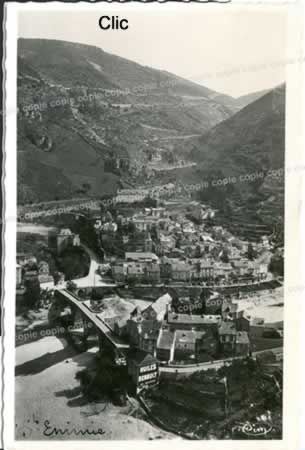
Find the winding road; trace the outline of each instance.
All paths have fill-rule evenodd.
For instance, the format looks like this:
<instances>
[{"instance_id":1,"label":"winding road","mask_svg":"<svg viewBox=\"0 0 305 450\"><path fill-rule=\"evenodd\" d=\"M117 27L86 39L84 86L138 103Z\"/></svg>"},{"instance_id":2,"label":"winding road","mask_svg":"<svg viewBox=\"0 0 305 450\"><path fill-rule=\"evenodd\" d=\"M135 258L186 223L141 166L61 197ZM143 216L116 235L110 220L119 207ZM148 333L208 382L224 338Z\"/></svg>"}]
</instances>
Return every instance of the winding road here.
<instances>
[{"instance_id":1,"label":"winding road","mask_svg":"<svg viewBox=\"0 0 305 450\"><path fill-rule=\"evenodd\" d=\"M84 244L81 244L81 247L86 251L90 258L90 267L87 276L77 279L72 280L78 287L99 286L107 286L114 287L117 285L114 283L107 283L103 281L101 277L97 272L99 266L102 262L98 256L88 247Z\"/></svg>"},{"instance_id":2,"label":"winding road","mask_svg":"<svg viewBox=\"0 0 305 450\"><path fill-rule=\"evenodd\" d=\"M115 284L111 283L107 283L103 281L101 277L97 272L99 266L102 262L98 256L88 247L84 244L79 245L86 251L90 258L90 265L88 274L84 277L71 280L79 287L81 288L92 286L106 286L115 287ZM23 233L29 233L43 235L47 235L51 231L56 231L56 227L52 227L30 223L18 223L18 232ZM50 289L54 288L54 282L47 282L45 283L41 283L41 289ZM61 287L65 287L66 283L62 283Z\"/></svg>"}]
</instances>

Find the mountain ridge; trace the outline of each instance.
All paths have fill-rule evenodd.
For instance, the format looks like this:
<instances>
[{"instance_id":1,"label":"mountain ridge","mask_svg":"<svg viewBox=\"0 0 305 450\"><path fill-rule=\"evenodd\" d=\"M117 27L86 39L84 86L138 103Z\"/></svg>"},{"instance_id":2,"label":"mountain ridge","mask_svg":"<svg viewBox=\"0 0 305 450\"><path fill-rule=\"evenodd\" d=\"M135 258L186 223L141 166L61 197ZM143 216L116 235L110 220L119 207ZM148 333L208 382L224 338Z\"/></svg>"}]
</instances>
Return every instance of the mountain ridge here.
<instances>
[{"instance_id":1,"label":"mountain ridge","mask_svg":"<svg viewBox=\"0 0 305 450\"><path fill-rule=\"evenodd\" d=\"M126 72L113 70L116 69L119 63L124 64L128 64L132 63L132 65L145 72L156 76L156 82L158 82L157 78L163 75L165 79L163 80L166 88L166 84L165 81L169 81L174 78L180 82L185 83L196 90L201 94L215 94L215 91L180 76L172 73L166 70L159 70L152 67L135 62L123 57L104 51L101 47L80 43L74 43L69 41L42 39L31 38L33 39L18 38L18 56L23 57L22 52L33 51L37 51L37 47L38 46L51 46L55 44L55 46L61 45L65 48L73 51L78 50L85 50L91 53L90 55L97 58L102 57L106 59L106 63L111 59L114 67L110 71L112 77L119 79L127 87L132 87L135 83L130 77L126 80ZM230 98L230 96L216 92L217 95L224 96ZM49 57L47 63L49 69L50 64ZM119 78L119 73L123 74L123 78ZM33 50L33 45L36 46L36 49ZM35 64L34 59L30 62ZM78 52L78 56L82 55ZM34 56L38 56L36 52ZM38 62L41 64L43 60ZM87 82L93 81L89 79ZM169 87L171 85L170 81L169 83Z\"/></svg>"},{"instance_id":2,"label":"mountain ridge","mask_svg":"<svg viewBox=\"0 0 305 450\"><path fill-rule=\"evenodd\" d=\"M238 100L239 105L233 105L234 99L172 74L135 63L119 56L109 54L98 47L53 40L19 39L18 44L18 191L18 205L82 196L96 198L114 194L120 187L143 184L160 176L150 169L154 161L162 161L158 164L176 164L184 160L195 162L197 166L173 170L165 176L199 183L204 179L223 178L250 172L263 171L284 166L284 119L285 89L281 87L267 92L252 93ZM239 215L244 213L257 223L261 221L259 215L264 213L268 224L272 223L271 216L276 210L276 218L282 213L283 183L265 179L251 183L231 185L227 190L210 189L200 193L202 201L209 200L231 210L235 208ZM256 100L241 108L242 104L251 100ZM279 91L278 101L273 95Z\"/></svg>"},{"instance_id":3,"label":"mountain ridge","mask_svg":"<svg viewBox=\"0 0 305 450\"><path fill-rule=\"evenodd\" d=\"M210 180L211 189L201 192L201 200L212 199L226 210L237 223L242 216L248 217L250 222L257 224L261 223L271 226L280 223L283 227L284 203L285 131L285 84L281 84L257 99L226 120L212 128L198 140L198 147L194 149L191 156L198 164L196 171L202 176ZM219 180L230 179L234 180L226 186L212 186L213 180Z\"/></svg>"},{"instance_id":4,"label":"mountain ridge","mask_svg":"<svg viewBox=\"0 0 305 450\"><path fill-rule=\"evenodd\" d=\"M192 148L192 137L185 141L174 140L175 136L198 136L233 113L230 109L213 97L213 91L171 74L156 70L108 53L97 47L54 40L20 38L18 42L18 173L18 202L22 204L83 194L96 197L102 194L114 194L124 179L137 181L146 178L145 168L152 153L166 158L179 159L187 147ZM47 170L56 181L50 190ZM88 158L83 158L83 152Z\"/></svg>"}]
</instances>

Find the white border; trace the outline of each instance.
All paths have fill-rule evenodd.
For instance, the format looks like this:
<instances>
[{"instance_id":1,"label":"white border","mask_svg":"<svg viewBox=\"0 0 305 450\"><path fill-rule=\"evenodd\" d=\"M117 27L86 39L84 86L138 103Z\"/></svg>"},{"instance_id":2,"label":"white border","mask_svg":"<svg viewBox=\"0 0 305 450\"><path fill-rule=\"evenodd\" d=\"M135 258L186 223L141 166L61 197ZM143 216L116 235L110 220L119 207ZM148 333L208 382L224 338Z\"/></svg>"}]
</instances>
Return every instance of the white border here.
<instances>
[{"instance_id":1,"label":"white border","mask_svg":"<svg viewBox=\"0 0 305 450\"><path fill-rule=\"evenodd\" d=\"M5 216L6 220L5 235L4 310L4 363L5 367L4 382L5 386L4 399L4 450L19 449L52 449L56 447L74 449L93 448L106 449L131 448L141 444L142 449L165 447L169 445L167 441L122 441L15 441L14 435L15 429L14 411L15 405L14 393L15 335L15 295L16 221L12 222L12 217L16 217L16 113L17 10L48 10L56 8L62 10L102 10L116 10L142 8L148 11L159 8L173 11L177 8L213 8L217 10L234 6L211 4L202 5L194 4L135 4L127 3L122 5L116 4L62 4L58 3L46 4L20 4L12 3L6 5L6 93L5 170ZM300 374L300 361L304 353L300 338L301 322L300 311L303 288L297 296L291 288L304 285L300 268L301 254L299 242L301 238L300 205L303 182L302 172L286 179L286 217L290 218L285 227L285 264L286 268L285 291L284 402L283 441L175 441L175 447L182 449L187 445L195 448L218 449L264 449L291 450L301 449L300 434L301 425L299 414L301 404L299 391L302 381ZM303 148L301 95L302 77L304 73L302 65L291 65L287 67L286 103L287 107L286 126L286 165L291 166L300 164ZM289 9L289 57L296 59L300 58L303 16L303 3L279 2L279 6ZM246 3L246 8L257 8L252 2L237 1L238 7L243 8L242 3ZM278 6L263 6L262 2L257 7L270 9ZM272 38L272 29L269 36Z\"/></svg>"},{"instance_id":2,"label":"white border","mask_svg":"<svg viewBox=\"0 0 305 450\"><path fill-rule=\"evenodd\" d=\"M8 424L8 417L13 417L6 407L14 407L14 386L12 382L8 383L8 379L13 380L14 374L13 362L15 360L13 351L15 338L15 333L9 333L14 329L4 324L13 324L15 312L15 305L14 292L12 288L15 284L15 276L12 269L16 266L16 221L8 218L17 218L16 175L16 120L17 116L16 111L16 97L17 83L12 83L13 79L17 80L17 66L16 62L17 48L17 41L13 37L17 32L17 21L12 20L10 8L4 7L4 17L6 17L5 35L6 39L5 84L5 115L6 119L5 134L5 145L4 149L5 155L4 177L5 193L5 225L4 238L5 248L3 249L4 255L4 273L3 330L3 338L4 384L5 387L3 401L4 401L3 416L3 444L4 448L8 447L5 435L5 430L4 426Z\"/></svg>"}]
</instances>

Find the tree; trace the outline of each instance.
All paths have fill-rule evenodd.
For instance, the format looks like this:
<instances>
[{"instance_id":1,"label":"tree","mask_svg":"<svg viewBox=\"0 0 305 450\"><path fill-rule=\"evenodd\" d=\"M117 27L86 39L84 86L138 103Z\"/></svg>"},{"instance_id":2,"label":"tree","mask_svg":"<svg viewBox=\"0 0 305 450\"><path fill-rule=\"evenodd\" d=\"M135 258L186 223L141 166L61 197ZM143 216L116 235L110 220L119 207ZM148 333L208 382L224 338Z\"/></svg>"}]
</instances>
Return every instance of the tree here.
<instances>
[{"instance_id":1,"label":"tree","mask_svg":"<svg viewBox=\"0 0 305 450\"><path fill-rule=\"evenodd\" d=\"M225 263L229 263L229 256L228 251L227 249L223 249L221 257L222 262Z\"/></svg>"},{"instance_id":2,"label":"tree","mask_svg":"<svg viewBox=\"0 0 305 450\"><path fill-rule=\"evenodd\" d=\"M40 285L39 281L37 277L33 278L25 281L25 300L28 306L33 307L39 302L40 298Z\"/></svg>"},{"instance_id":3,"label":"tree","mask_svg":"<svg viewBox=\"0 0 305 450\"><path fill-rule=\"evenodd\" d=\"M249 260L254 260L256 256L256 253L254 249L252 244L250 242L248 245L247 256Z\"/></svg>"},{"instance_id":4,"label":"tree","mask_svg":"<svg viewBox=\"0 0 305 450\"><path fill-rule=\"evenodd\" d=\"M271 258L269 266L269 270L274 274L279 276L283 276L284 274L284 258L280 255L273 255Z\"/></svg>"},{"instance_id":5,"label":"tree","mask_svg":"<svg viewBox=\"0 0 305 450\"><path fill-rule=\"evenodd\" d=\"M123 229L123 219L124 219L122 214L118 214L116 220L117 226L118 224L118 230L119 228Z\"/></svg>"},{"instance_id":6,"label":"tree","mask_svg":"<svg viewBox=\"0 0 305 450\"><path fill-rule=\"evenodd\" d=\"M77 288L76 282L75 284L72 280L68 280L70 281L67 281L66 285L66 289L71 292L75 292Z\"/></svg>"},{"instance_id":7,"label":"tree","mask_svg":"<svg viewBox=\"0 0 305 450\"><path fill-rule=\"evenodd\" d=\"M83 183L82 182L82 186L85 191L86 192L90 190L91 188L91 184L87 182Z\"/></svg>"},{"instance_id":8,"label":"tree","mask_svg":"<svg viewBox=\"0 0 305 450\"><path fill-rule=\"evenodd\" d=\"M103 236L102 241L103 248L107 254L115 256L120 258L124 256L125 251L124 249L124 245L122 235L119 234L121 233L116 233L116 235L111 235L109 232L107 235Z\"/></svg>"},{"instance_id":9,"label":"tree","mask_svg":"<svg viewBox=\"0 0 305 450\"><path fill-rule=\"evenodd\" d=\"M175 159L172 151L168 150L167 152L162 154L162 159L166 161L167 163L172 164L174 163Z\"/></svg>"},{"instance_id":10,"label":"tree","mask_svg":"<svg viewBox=\"0 0 305 450\"><path fill-rule=\"evenodd\" d=\"M67 280L69 280L80 277L85 276L89 272L90 262L90 258L87 252L81 248L77 248L72 246L68 246L62 253L60 258L58 258L58 268L64 273Z\"/></svg>"},{"instance_id":11,"label":"tree","mask_svg":"<svg viewBox=\"0 0 305 450\"><path fill-rule=\"evenodd\" d=\"M47 307L51 304L54 297L54 291L51 289L46 289L41 291L40 300L40 302L41 306L46 307Z\"/></svg>"},{"instance_id":12,"label":"tree","mask_svg":"<svg viewBox=\"0 0 305 450\"><path fill-rule=\"evenodd\" d=\"M157 200L153 198L148 195L147 198L146 196L142 202L140 202L143 206L144 207L150 208L152 207L156 207L157 205Z\"/></svg>"},{"instance_id":13,"label":"tree","mask_svg":"<svg viewBox=\"0 0 305 450\"><path fill-rule=\"evenodd\" d=\"M201 249L200 245L197 245L195 251L195 258L200 258L202 255ZM200 266L199 269L200 271Z\"/></svg>"},{"instance_id":14,"label":"tree","mask_svg":"<svg viewBox=\"0 0 305 450\"><path fill-rule=\"evenodd\" d=\"M113 217L110 211L108 210L106 214L106 220L107 222L111 222L113 221Z\"/></svg>"},{"instance_id":15,"label":"tree","mask_svg":"<svg viewBox=\"0 0 305 450\"><path fill-rule=\"evenodd\" d=\"M54 284L57 285L60 279L60 273L57 271L55 271L53 275L54 280Z\"/></svg>"},{"instance_id":16,"label":"tree","mask_svg":"<svg viewBox=\"0 0 305 450\"><path fill-rule=\"evenodd\" d=\"M200 293L200 298L202 314L205 314L207 309L206 306L206 302L210 295L208 290L204 288L203 287Z\"/></svg>"},{"instance_id":17,"label":"tree","mask_svg":"<svg viewBox=\"0 0 305 450\"><path fill-rule=\"evenodd\" d=\"M130 234L134 234L136 231L136 227L134 223L135 222L130 221L128 224L128 233Z\"/></svg>"},{"instance_id":18,"label":"tree","mask_svg":"<svg viewBox=\"0 0 305 450\"><path fill-rule=\"evenodd\" d=\"M159 234L157 226L155 224L151 227L150 234L153 241L158 241L159 239Z\"/></svg>"}]
</instances>

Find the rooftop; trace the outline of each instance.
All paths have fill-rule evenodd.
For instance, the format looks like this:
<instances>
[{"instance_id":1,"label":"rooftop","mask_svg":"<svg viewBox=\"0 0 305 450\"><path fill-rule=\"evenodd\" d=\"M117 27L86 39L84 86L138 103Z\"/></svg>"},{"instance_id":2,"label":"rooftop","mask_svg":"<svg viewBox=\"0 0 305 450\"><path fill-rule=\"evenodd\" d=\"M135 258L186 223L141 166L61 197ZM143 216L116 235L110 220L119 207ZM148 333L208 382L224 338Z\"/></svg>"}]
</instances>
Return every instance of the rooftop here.
<instances>
[{"instance_id":1,"label":"rooftop","mask_svg":"<svg viewBox=\"0 0 305 450\"><path fill-rule=\"evenodd\" d=\"M237 268L241 268L250 267L249 262L250 264L250 261L242 260L235 260L233 263L234 267Z\"/></svg>"},{"instance_id":2,"label":"rooftop","mask_svg":"<svg viewBox=\"0 0 305 450\"><path fill-rule=\"evenodd\" d=\"M231 312L237 312L239 308L239 304L237 303L233 303L224 299L222 305L222 311L227 311L227 310Z\"/></svg>"},{"instance_id":3,"label":"rooftop","mask_svg":"<svg viewBox=\"0 0 305 450\"><path fill-rule=\"evenodd\" d=\"M125 318L121 318L115 321L115 325L121 329L122 328L124 328L127 322L127 319Z\"/></svg>"},{"instance_id":4,"label":"rooftop","mask_svg":"<svg viewBox=\"0 0 305 450\"><path fill-rule=\"evenodd\" d=\"M219 334L222 334L229 335L227 334L234 335L237 333L235 324L233 322L229 322L223 321L220 325L218 330L219 332Z\"/></svg>"},{"instance_id":5,"label":"rooftop","mask_svg":"<svg viewBox=\"0 0 305 450\"><path fill-rule=\"evenodd\" d=\"M248 333L244 331L238 331L236 335L236 343L241 344L249 344L249 340Z\"/></svg>"},{"instance_id":6,"label":"rooftop","mask_svg":"<svg viewBox=\"0 0 305 450\"><path fill-rule=\"evenodd\" d=\"M144 365L148 364L157 363L157 359L155 357L148 353L142 350L138 349L131 349L128 353L128 359L135 361L138 365Z\"/></svg>"},{"instance_id":7,"label":"rooftop","mask_svg":"<svg viewBox=\"0 0 305 450\"><path fill-rule=\"evenodd\" d=\"M71 230L67 228L63 228L62 230L61 228L59 235L71 236L72 234Z\"/></svg>"},{"instance_id":8,"label":"rooftop","mask_svg":"<svg viewBox=\"0 0 305 450\"><path fill-rule=\"evenodd\" d=\"M173 312L169 312L167 322L171 324L191 324L195 326L195 325L206 324L218 324L220 320L220 315L196 315L184 314L180 314Z\"/></svg>"},{"instance_id":9,"label":"rooftop","mask_svg":"<svg viewBox=\"0 0 305 450\"><path fill-rule=\"evenodd\" d=\"M176 343L180 343L178 344L185 343L195 343L197 339L201 339L205 332L197 332L193 330L176 330Z\"/></svg>"},{"instance_id":10,"label":"rooftop","mask_svg":"<svg viewBox=\"0 0 305 450\"><path fill-rule=\"evenodd\" d=\"M147 194L150 192L146 189L139 189L141 188L135 189L129 189L128 188L124 189L118 190L117 194L124 194L124 195L128 194L132 195L137 194Z\"/></svg>"},{"instance_id":11,"label":"rooftop","mask_svg":"<svg viewBox=\"0 0 305 450\"><path fill-rule=\"evenodd\" d=\"M201 260L200 263L201 268L211 268L213 266L211 261L205 260Z\"/></svg>"},{"instance_id":12,"label":"rooftop","mask_svg":"<svg viewBox=\"0 0 305 450\"><path fill-rule=\"evenodd\" d=\"M141 315L141 312L146 309L147 309L147 306L145 305L138 305L131 311L130 316L132 317L136 316Z\"/></svg>"},{"instance_id":13,"label":"rooftop","mask_svg":"<svg viewBox=\"0 0 305 450\"><path fill-rule=\"evenodd\" d=\"M158 222L158 217L152 216L148 216L141 214L140 216L140 214L133 218L133 222L136 223L142 223L148 222L146 223L154 222Z\"/></svg>"},{"instance_id":14,"label":"rooftop","mask_svg":"<svg viewBox=\"0 0 305 450\"><path fill-rule=\"evenodd\" d=\"M170 350L173 344L175 337L175 332L174 332L167 330L162 329L161 331L159 340L158 345L158 349Z\"/></svg>"},{"instance_id":15,"label":"rooftop","mask_svg":"<svg viewBox=\"0 0 305 450\"><path fill-rule=\"evenodd\" d=\"M181 261L173 263L172 264L172 270L177 271L190 271L191 269L190 265L188 263Z\"/></svg>"},{"instance_id":16,"label":"rooftop","mask_svg":"<svg viewBox=\"0 0 305 450\"><path fill-rule=\"evenodd\" d=\"M251 319L250 324L253 326L260 326L264 325L264 318L254 317L252 318Z\"/></svg>"},{"instance_id":17,"label":"rooftop","mask_svg":"<svg viewBox=\"0 0 305 450\"><path fill-rule=\"evenodd\" d=\"M129 260L127 259L136 261L141 260L150 260L159 261L159 258L154 253L148 252L126 252L125 255L125 259L127 260Z\"/></svg>"},{"instance_id":18,"label":"rooftop","mask_svg":"<svg viewBox=\"0 0 305 450\"><path fill-rule=\"evenodd\" d=\"M167 293L156 300L155 302L150 305L154 310L157 314L158 314L165 310L167 305L172 302L172 297Z\"/></svg>"}]
</instances>

